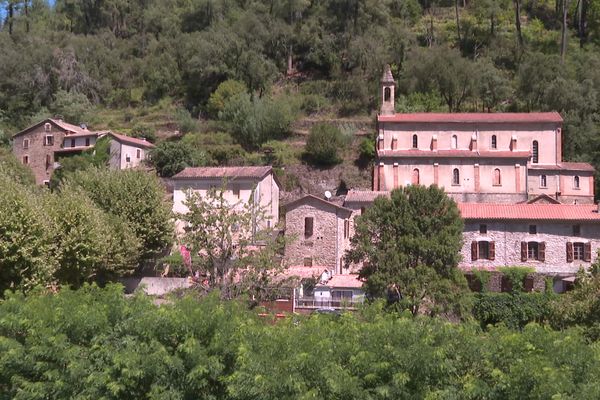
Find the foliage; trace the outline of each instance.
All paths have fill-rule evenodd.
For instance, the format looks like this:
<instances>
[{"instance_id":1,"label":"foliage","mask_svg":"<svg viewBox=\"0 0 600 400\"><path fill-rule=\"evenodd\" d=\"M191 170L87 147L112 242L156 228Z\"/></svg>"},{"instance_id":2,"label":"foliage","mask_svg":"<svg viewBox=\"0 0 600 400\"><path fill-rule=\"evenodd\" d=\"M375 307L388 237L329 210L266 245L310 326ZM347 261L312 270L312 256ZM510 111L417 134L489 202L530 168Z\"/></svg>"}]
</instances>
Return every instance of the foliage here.
<instances>
[{"instance_id":1,"label":"foliage","mask_svg":"<svg viewBox=\"0 0 600 400\"><path fill-rule=\"evenodd\" d=\"M345 141L341 131L336 126L322 123L312 127L306 143L306 154L310 161L318 165L326 165L324 166L334 165L342 161L340 157L340 151L344 151Z\"/></svg>"},{"instance_id":2,"label":"foliage","mask_svg":"<svg viewBox=\"0 0 600 400\"><path fill-rule=\"evenodd\" d=\"M202 152L192 148L182 141L165 141L160 143L151 150L150 155L150 162L160 176L165 177L171 177L187 167L192 167L203 166L207 164L206 155Z\"/></svg>"},{"instance_id":3,"label":"foliage","mask_svg":"<svg viewBox=\"0 0 600 400\"><path fill-rule=\"evenodd\" d=\"M260 147L264 155L265 163L277 167L283 167L297 164L301 155L301 151L295 148L288 143L274 140L265 143Z\"/></svg>"},{"instance_id":4,"label":"foliage","mask_svg":"<svg viewBox=\"0 0 600 400\"><path fill-rule=\"evenodd\" d=\"M0 173L9 176L18 183L27 185L31 185L35 184L35 178L31 169L25 166L15 157L10 149L2 147L0 147Z\"/></svg>"},{"instance_id":5,"label":"foliage","mask_svg":"<svg viewBox=\"0 0 600 400\"><path fill-rule=\"evenodd\" d=\"M232 98L240 94L248 92L246 86L241 82L231 79L221 83L215 91L210 96L207 103L207 111L208 115L215 119L219 117L219 113L223 111L227 102Z\"/></svg>"},{"instance_id":6,"label":"foliage","mask_svg":"<svg viewBox=\"0 0 600 400\"><path fill-rule=\"evenodd\" d=\"M520 292L506 293L489 293L479 293L475 295L473 311L473 315L480 323L482 327L502 323L511 329L523 329L527 323L534 322L542 323L548 318L550 301L554 298L551 294L541 293L524 293Z\"/></svg>"},{"instance_id":7,"label":"foliage","mask_svg":"<svg viewBox=\"0 0 600 400\"><path fill-rule=\"evenodd\" d=\"M193 265L193 269L207 278L210 289L219 289L223 297L232 298L244 293L260 299L270 285L273 277L281 270L279 255L283 248L282 238L275 234L274 228L267 228L266 221L270 218L265 207L254 202L252 198L245 200L234 200L226 195L226 181L221 188L211 188L205 195L189 190L186 196L187 213L178 215L179 219L184 222L185 232L182 240L192 254L198 254L202 257Z\"/></svg>"},{"instance_id":8,"label":"foliage","mask_svg":"<svg viewBox=\"0 0 600 400\"><path fill-rule=\"evenodd\" d=\"M196 131L197 127L197 122L191 115L188 110L182 108L178 108L175 113L174 117L177 123L180 132L184 134Z\"/></svg>"},{"instance_id":9,"label":"foliage","mask_svg":"<svg viewBox=\"0 0 600 400\"><path fill-rule=\"evenodd\" d=\"M270 140L285 138L290 133L291 125L295 118L295 112L288 101L284 98L263 98L253 97L246 93L242 93L231 98L226 102L223 110L219 115L220 120L224 121L229 128L234 138L247 150L256 149L262 144Z\"/></svg>"},{"instance_id":10,"label":"foliage","mask_svg":"<svg viewBox=\"0 0 600 400\"><path fill-rule=\"evenodd\" d=\"M165 190L158 178L140 170L127 170L117 171L94 168L86 170L74 172L66 182L82 189L96 205L106 212L119 218L131 227L137 239L141 244L140 256L138 260L140 264L153 260L167 248L171 243L173 232L171 217L171 208L165 199Z\"/></svg>"},{"instance_id":11,"label":"foliage","mask_svg":"<svg viewBox=\"0 0 600 400\"><path fill-rule=\"evenodd\" d=\"M54 101L49 105L49 109L53 114L62 116L65 121L73 121L78 124L81 123L87 123L87 121L93 111L92 105L89 100L84 94L74 91L68 92L64 90L59 90L55 95Z\"/></svg>"},{"instance_id":12,"label":"foliage","mask_svg":"<svg viewBox=\"0 0 600 400\"><path fill-rule=\"evenodd\" d=\"M142 138L152 143L155 143L157 138L156 135L156 130L152 126L145 124L136 124L132 129L130 135L136 138Z\"/></svg>"},{"instance_id":13,"label":"foliage","mask_svg":"<svg viewBox=\"0 0 600 400\"><path fill-rule=\"evenodd\" d=\"M535 269L531 267L525 267L512 266L508 267L499 267L498 270L500 272L509 280L513 292L523 292L524 286L525 278L530 274L535 272Z\"/></svg>"},{"instance_id":14,"label":"foliage","mask_svg":"<svg viewBox=\"0 0 600 400\"><path fill-rule=\"evenodd\" d=\"M359 159L362 164L366 165L375 159L376 154L375 141L371 138L364 138L360 144L359 149Z\"/></svg>"},{"instance_id":15,"label":"foliage","mask_svg":"<svg viewBox=\"0 0 600 400\"><path fill-rule=\"evenodd\" d=\"M465 313L466 283L464 276L457 268L462 239L462 223L456 203L445 194L443 190L435 186L428 187L413 185L403 188L392 190L390 198L378 197L370 208L356 220L355 234L351 240L351 247L345 255L346 263L362 263L360 276L366 279L365 286L367 294L373 297L385 297L388 293L399 302L401 308L410 310L413 315L423 312L434 314L448 312Z\"/></svg>"},{"instance_id":16,"label":"foliage","mask_svg":"<svg viewBox=\"0 0 600 400\"><path fill-rule=\"evenodd\" d=\"M588 344L577 329L556 332L532 323L518 333L503 327L491 327L484 333L473 323L452 324L437 319L409 318L383 312L378 303L357 314L344 314L336 319L325 315L295 316L274 325L261 320L239 302L221 302L216 295L197 300L187 297L156 307L149 298L139 295L130 298L123 296L121 287L111 285L103 289L88 285L77 291L63 290L56 294L39 293L29 296L11 293L0 305L0 381L2 398L165 398L188 399L199 397L214 399L258 399L326 398L343 399L429 399L446 398L501 399L598 398L597 377L600 373L600 356L597 344Z\"/></svg>"}]
</instances>

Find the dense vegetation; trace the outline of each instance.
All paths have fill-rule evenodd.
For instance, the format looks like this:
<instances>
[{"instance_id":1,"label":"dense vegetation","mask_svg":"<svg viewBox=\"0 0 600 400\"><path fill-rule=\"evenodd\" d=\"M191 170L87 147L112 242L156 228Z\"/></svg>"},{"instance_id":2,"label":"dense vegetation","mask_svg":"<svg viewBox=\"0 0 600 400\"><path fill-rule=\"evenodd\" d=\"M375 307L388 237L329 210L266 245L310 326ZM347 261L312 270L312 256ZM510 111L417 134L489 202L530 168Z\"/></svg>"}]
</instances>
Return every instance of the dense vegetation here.
<instances>
[{"instance_id":1,"label":"dense vegetation","mask_svg":"<svg viewBox=\"0 0 600 400\"><path fill-rule=\"evenodd\" d=\"M157 307L146 297L125 298L117 285L103 289L87 286L77 291L63 290L58 294L10 295L0 306L0 399L52 399L95 398L124 399L298 399L302 398L357 399L538 399L561 398L597 399L600 395L597 377L600 372L600 356L597 343L589 344L579 330L553 331L536 324L529 325L520 333L498 327L483 331L474 323L453 324L436 319L384 312L376 304L355 315L296 317L271 325L238 302L221 302L216 295L199 300L190 297Z\"/></svg>"},{"instance_id":2,"label":"dense vegetation","mask_svg":"<svg viewBox=\"0 0 600 400\"><path fill-rule=\"evenodd\" d=\"M397 111L560 111L565 119L563 150L567 160L599 163L600 57L597 48L600 41L600 2L596 0L498 0L494 1L406 0L379 1L369 0L164 0L74 2L57 0L52 8L40 0L2 0L3 19L0 35L0 130L11 133L46 114L62 114L74 123L89 121L92 126L165 137L164 132L178 130L180 135L195 135L187 144L193 154L183 154L176 166L229 163L266 163L270 158L249 154L260 149L263 142L289 136L291 122L300 116L366 115L378 107L378 81L383 65L389 62L398 81Z\"/></svg>"}]
</instances>

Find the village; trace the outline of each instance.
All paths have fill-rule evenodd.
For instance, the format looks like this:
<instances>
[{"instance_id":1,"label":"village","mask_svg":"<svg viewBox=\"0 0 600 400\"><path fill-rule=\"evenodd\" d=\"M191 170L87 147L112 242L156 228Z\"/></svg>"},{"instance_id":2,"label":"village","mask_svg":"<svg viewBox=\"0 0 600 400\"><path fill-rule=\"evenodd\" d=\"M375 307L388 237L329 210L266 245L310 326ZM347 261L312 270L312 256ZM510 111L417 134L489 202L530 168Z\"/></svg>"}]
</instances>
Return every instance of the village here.
<instances>
[{"instance_id":1,"label":"village","mask_svg":"<svg viewBox=\"0 0 600 400\"><path fill-rule=\"evenodd\" d=\"M373 164L372 190L348 189L346 193L333 199L331 193L309 194L280 205L281 185L272 167L187 167L171 178L173 212L175 216L187 213L189 190L204 198L209 190L217 188L232 208L253 202L265 210L266 218L253 221L253 232L278 227L287 239L281 263L287 277L297 278L287 299L280 299L278 307L288 311L307 312L323 309L353 309L364 300L363 281L359 278L360 266L345 261L357 219L381 196L386 198L394 188L412 185L438 185L457 202L464 225L460 268L473 283L472 272L487 271L494 273L487 284L492 291L510 291L510 285L498 268L516 266L533 268L524 284L527 291L543 291L546 280L550 277L554 292L561 293L572 287L578 270L588 268L596 259L600 245L600 214L594 202L594 168L588 163L562 161L562 117L557 113L395 113L395 81L388 65L380 81L381 108L377 117L376 158ZM80 153L93 147L100 138L109 137L110 169L147 168L144 161L154 145L144 140L106 131L91 131L85 126L76 126L59 119L48 119L13 135L13 154L32 170L38 184L47 185L61 155ZM136 280L152 287L167 277ZM184 234L185 223L179 219L175 221L178 238ZM178 285L189 286L190 282L183 278Z\"/></svg>"}]
</instances>

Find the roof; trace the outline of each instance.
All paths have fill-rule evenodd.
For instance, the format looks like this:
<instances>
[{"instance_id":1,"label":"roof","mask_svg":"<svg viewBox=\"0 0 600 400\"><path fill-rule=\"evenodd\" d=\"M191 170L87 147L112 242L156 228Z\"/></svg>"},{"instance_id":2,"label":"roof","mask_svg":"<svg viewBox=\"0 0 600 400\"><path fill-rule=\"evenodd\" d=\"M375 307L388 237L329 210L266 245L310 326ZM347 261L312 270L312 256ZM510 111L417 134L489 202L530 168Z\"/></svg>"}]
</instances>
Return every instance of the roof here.
<instances>
[{"instance_id":1,"label":"roof","mask_svg":"<svg viewBox=\"0 0 600 400\"><path fill-rule=\"evenodd\" d=\"M392 74L390 64L386 65L381 79L381 82L389 83L393 83L394 82L394 78Z\"/></svg>"},{"instance_id":2,"label":"roof","mask_svg":"<svg viewBox=\"0 0 600 400\"><path fill-rule=\"evenodd\" d=\"M563 162L559 164L545 165L535 164L529 165L529 169L536 170L552 171L556 170L561 171L559 170L568 171L585 171L594 172L595 170L591 164L582 162Z\"/></svg>"},{"instance_id":3,"label":"roof","mask_svg":"<svg viewBox=\"0 0 600 400\"><path fill-rule=\"evenodd\" d=\"M118 141L122 143L128 144L132 146L137 147L151 148L155 147L154 144L153 144L146 140L145 139L137 138L132 137L114 133L112 132L108 132L108 135L112 136L114 138Z\"/></svg>"},{"instance_id":4,"label":"roof","mask_svg":"<svg viewBox=\"0 0 600 400\"><path fill-rule=\"evenodd\" d=\"M372 203L376 198L380 196L384 196L388 197L391 192L385 191L360 191L352 190L347 193L345 200L345 203L353 202L360 203Z\"/></svg>"},{"instance_id":5,"label":"roof","mask_svg":"<svg viewBox=\"0 0 600 400\"><path fill-rule=\"evenodd\" d=\"M347 212L352 213L353 211L349 209L318 197L311 194L308 194L300 198L290 202L284 205L283 208L287 211L304 202L307 200L315 200L321 203L335 208Z\"/></svg>"},{"instance_id":6,"label":"roof","mask_svg":"<svg viewBox=\"0 0 600 400\"><path fill-rule=\"evenodd\" d=\"M558 204L562 204L561 202L547 194L541 194L533 198L523 202L521 203L533 204L538 203L545 204L543 203Z\"/></svg>"},{"instance_id":7,"label":"roof","mask_svg":"<svg viewBox=\"0 0 600 400\"><path fill-rule=\"evenodd\" d=\"M359 279L357 274L348 274L346 275L343 274L339 275L335 275L328 280L326 286L334 288L360 288L363 286L363 282Z\"/></svg>"},{"instance_id":8,"label":"roof","mask_svg":"<svg viewBox=\"0 0 600 400\"><path fill-rule=\"evenodd\" d=\"M378 121L383 122L422 123L555 123L559 124L564 121L558 112L536 112L534 113L404 113L392 115L378 115Z\"/></svg>"},{"instance_id":9,"label":"roof","mask_svg":"<svg viewBox=\"0 0 600 400\"><path fill-rule=\"evenodd\" d=\"M78 146L74 147L69 147L61 148L54 151L57 153L63 153L76 152L80 152L86 150L92 149L94 147L92 146Z\"/></svg>"},{"instance_id":10,"label":"roof","mask_svg":"<svg viewBox=\"0 0 600 400\"><path fill-rule=\"evenodd\" d=\"M459 203L458 206L464 220L490 220L503 221L518 220L522 221L526 220L547 221L583 221L596 222L600 223L600 215L598 212L598 206L591 204L582 205L552 204L532 203L534 204L501 204L479 203Z\"/></svg>"},{"instance_id":11,"label":"roof","mask_svg":"<svg viewBox=\"0 0 600 400\"><path fill-rule=\"evenodd\" d=\"M437 158L441 157L452 158L522 158L529 158L532 154L528 151L478 151L451 149L453 150L430 150L411 149L407 150L378 150L378 157L415 157L419 158L423 157L430 158Z\"/></svg>"},{"instance_id":12,"label":"roof","mask_svg":"<svg viewBox=\"0 0 600 400\"><path fill-rule=\"evenodd\" d=\"M211 179L236 178L261 179L270 173L272 173L272 166L239 166L237 167L188 167L174 176L173 179L196 179L200 178Z\"/></svg>"},{"instance_id":13,"label":"roof","mask_svg":"<svg viewBox=\"0 0 600 400\"><path fill-rule=\"evenodd\" d=\"M33 125L28 127L17 133L12 136L15 137L25 133L41 125L46 123L50 123L56 126L65 131L73 132L75 134L81 134L86 137L89 134L93 134L96 132L91 131L86 128L68 123L60 119L47 118Z\"/></svg>"},{"instance_id":14,"label":"roof","mask_svg":"<svg viewBox=\"0 0 600 400\"><path fill-rule=\"evenodd\" d=\"M326 267L313 266L313 267L296 266L292 266L283 270L282 277L286 278L297 277L302 279L307 278L315 278L320 276Z\"/></svg>"}]
</instances>

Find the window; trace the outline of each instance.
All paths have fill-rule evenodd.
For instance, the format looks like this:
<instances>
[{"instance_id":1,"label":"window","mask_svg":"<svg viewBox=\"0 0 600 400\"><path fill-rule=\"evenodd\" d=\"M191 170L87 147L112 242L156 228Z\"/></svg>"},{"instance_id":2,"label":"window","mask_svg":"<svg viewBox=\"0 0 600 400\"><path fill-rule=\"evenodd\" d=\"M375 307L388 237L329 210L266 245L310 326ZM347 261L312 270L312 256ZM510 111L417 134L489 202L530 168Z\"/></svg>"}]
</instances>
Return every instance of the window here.
<instances>
[{"instance_id":1,"label":"window","mask_svg":"<svg viewBox=\"0 0 600 400\"><path fill-rule=\"evenodd\" d=\"M493 185L496 186L501 186L501 173L500 169L496 168L497 169L494 169L493 181Z\"/></svg>"},{"instance_id":2,"label":"window","mask_svg":"<svg viewBox=\"0 0 600 400\"><path fill-rule=\"evenodd\" d=\"M126 154L126 155L125 159L127 163L130 163L131 162L131 158L129 154Z\"/></svg>"},{"instance_id":3,"label":"window","mask_svg":"<svg viewBox=\"0 0 600 400\"><path fill-rule=\"evenodd\" d=\"M451 140L451 148L453 149L457 149L457 135L452 135Z\"/></svg>"},{"instance_id":4,"label":"window","mask_svg":"<svg viewBox=\"0 0 600 400\"><path fill-rule=\"evenodd\" d=\"M271 220L267 220L267 229L270 229L271 227Z\"/></svg>"},{"instance_id":5,"label":"window","mask_svg":"<svg viewBox=\"0 0 600 400\"><path fill-rule=\"evenodd\" d=\"M545 242L536 242L532 241L530 242L521 242L521 261L524 262L533 260L538 261L545 262Z\"/></svg>"},{"instance_id":6,"label":"window","mask_svg":"<svg viewBox=\"0 0 600 400\"><path fill-rule=\"evenodd\" d=\"M419 185L420 183L420 174L418 169L414 169L412 175L411 184L414 185Z\"/></svg>"},{"instance_id":7,"label":"window","mask_svg":"<svg viewBox=\"0 0 600 400\"><path fill-rule=\"evenodd\" d=\"M53 146L54 144L53 135L46 135L44 139L44 145L47 146Z\"/></svg>"},{"instance_id":8,"label":"window","mask_svg":"<svg viewBox=\"0 0 600 400\"><path fill-rule=\"evenodd\" d=\"M85 138L85 144L86 148L88 146L90 146L90 138Z\"/></svg>"},{"instance_id":9,"label":"window","mask_svg":"<svg viewBox=\"0 0 600 400\"><path fill-rule=\"evenodd\" d=\"M580 225L573 225L572 229L573 231L573 236L580 236L581 232L581 228Z\"/></svg>"},{"instance_id":10,"label":"window","mask_svg":"<svg viewBox=\"0 0 600 400\"><path fill-rule=\"evenodd\" d=\"M138 149L136 151L136 157L137 159L141 159L141 151L142 150Z\"/></svg>"},{"instance_id":11,"label":"window","mask_svg":"<svg viewBox=\"0 0 600 400\"><path fill-rule=\"evenodd\" d=\"M29 148L30 140L28 139L24 139L23 142L23 149L27 149Z\"/></svg>"},{"instance_id":12,"label":"window","mask_svg":"<svg viewBox=\"0 0 600 400\"><path fill-rule=\"evenodd\" d=\"M539 146L538 141L533 141L532 148L532 162L534 163L538 163L539 161Z\"/></svg>"},{"instance_id":13,"label":"window","mask_svg":"<svg viewBox=\"0 0 600 400\"><path fill-rule=\"evenodd\" d=\"M52 157L49 153L47 156L46 154L46 169L49 169L52 164Z\"/></svg>"},{"instance_id":14,"label":"window","mask_svg":"<svg viewBox=\"0 0 600 400\"><path fill-rule=\"evenodd\" d=\"M458 169L456 168L453 170L452 185L460 185L460 174Z\"/></svg>"},{"instance_id":15,"label":"window","mask_svg":"<svg viewBox=\"0 0 600 400\"><path fill-rule=\"evenodd\" d=\"M238 185L234 185L233 188L233 195L237 198L241 197L240 196L240 187Z\"/></svg>"},{"instance_id":16,"label":"window","mask_svg":"<svg viewBox=\"0 0 600 400\"><path fill-rule=\"evenodd\" d=\"M485 260L495 260L495 242L491 241L487 241L473 241L471 244L471 257L473 261L480 259Z\"/></svg>"},{"instance_id":17,"label":"window","mask_svg":"<svg viewBox=\"0 0 600 400\"><path fill-rule=\"evenodd\" d=\"M584 253L585 248L584 243L581 243L577 242L579 243L573 243L573 259L575 260L579 260L584 261L585 259L584 254L585 256L585 251Z\"/></svg>"},{"instance_id":18,"label":"window","mask_svg":"<svg viewBox=\"0 0 600 400\"><path fill-rule=\"evenodd\" d=\"M537 225L529 225L529 234L537 234Z\"/></svg>"},{"instance_id":19,"label":"window","mask_svg":"<svg viewBox=\"0 0 600 400\"><path fill-rule=\"evenodd\" d=\"M541 175L540 178L540 187L543 188L547 187L547 179L546 175Z\"/></svg>"},{"instance_id":20,"label":"window","mask_svg":"<svg viewBox=\"0 0 600 400\"><path fill-rule=\"evenodd\" d=\"M313 265L313 261L311 257L306 257L303 259L303 263L304 267L312 267Z\"/></svg>"},{"instance_id":21,"label":"window","mask_svg":"<svg viewBox=\"0 0 600 400\"><path fill-rule=\"evenodd\" d=\"M305 238L309 238L313 236L314 221L313 217L305 217L304 234Z\"/></svg>"},{"instance_id":22,"label":"window","mask_svg":"<svg viewBox=\"0 0 600 400\"><path fill-rule=\"evenodd\" d=\"M350 290L332 290L331 293L332 299L337 300L351 300L353 296L353 292Z\"/></svg>"},{"instance_id":23,"label":"window","mask_svg":"<svg viewBox=\"0 0 600 400\"><path fill-rule=\"evenodd\" d=\"M491 140L491 149L497 149L497 137L496 135L492 135Z\"/></svg>"},{"instance_id":24,"label":"window","mask_svg":"<svg viewBox=\"0 0 600 400\"><path fill-rule=\"evenodd\" d=\"M344 221L344 238L348 238L349 236L349 221L350 220L346 219Z\"/></svg>"},{"instance_id":25,"label":"window","mask_svg":"<svg viewBox=\"0 0 600 400\"><path fill-rule=\"evenodd\" d=\"M482 234L487 234L487 225L485 224L480 224L479 228L479 232Z\"/></svg>"},{"instance_id":26,"label":"window","mask_svg":"<svg viewBox=\"0 0 600 400\"><path fill-rule=\"evenodd\" d=\"M71 146L72 148L75 147L76 143L76 139L71 139Z\"/></svg>"},{"instance_id":27,"label":"window","mask_svg":"<svg viewBox=\"0 0 600 400\"><path fill-rule=\"evenodd\" d=\"M22 158L22 163L25 165L29 164L29 159L28 155L24 155Z\"/></svg>"},{"instance_id":28,"label":"window","mask_svg":"<svg viewBox=\"0 0 600 400\"><path fill-rule=\"evenodd\" d=\"M580 187L580 180L579 176L575 176L573 180L573 188L575 189L579 189Z\"/></svg>"},{"instance_id":29,"label":"window","mask_svg":"<svg viewBox=\"0 0 600 400\"><path fill-rule=\"evenodd\" d=\"M385 102L389 102L391 99L391 89L389 87L385 87L384 92L384 100Z\"/></svg>"},{"instance_id":30,"label":"window","mask_svg":"<svg viewBox=\"0 0 600 400\"><path fill-rule=\"evenodd\" d=\"M412 138L412 148L416 149L417 147L418 149L418 137L415 133Z\"/></svg>"},{"instance_id":31,"label":"window","mask_svg":"<svg viewBox=\"0 0 600 400\"><path fill-rule=\"evenodd\" d=\"M50 132L51 130L51 125L50 123L46 123L44 126L44 128L46 132Z\"/></svg>"}]
</instances>

